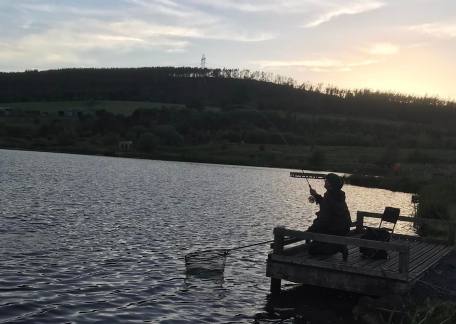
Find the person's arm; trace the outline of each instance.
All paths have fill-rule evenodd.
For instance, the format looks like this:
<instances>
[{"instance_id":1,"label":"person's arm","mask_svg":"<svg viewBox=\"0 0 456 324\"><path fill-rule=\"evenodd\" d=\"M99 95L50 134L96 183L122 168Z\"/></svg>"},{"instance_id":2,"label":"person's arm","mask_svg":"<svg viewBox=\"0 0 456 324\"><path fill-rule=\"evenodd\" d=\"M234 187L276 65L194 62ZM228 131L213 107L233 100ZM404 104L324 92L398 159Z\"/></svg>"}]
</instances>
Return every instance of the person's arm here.
<instances>
[{"instance_id":1,"label":"person's arm","mask_svg":"<svg viewBox=\"0 0 456 324\"><path fill-rule=\"evenodd\" d=\"M311 188L310 189L310 193L311 195L314 199L317 204L321 204L320 203L323 198L322 196L317 193L315 189Z\"/></svg>"}]
</instances>

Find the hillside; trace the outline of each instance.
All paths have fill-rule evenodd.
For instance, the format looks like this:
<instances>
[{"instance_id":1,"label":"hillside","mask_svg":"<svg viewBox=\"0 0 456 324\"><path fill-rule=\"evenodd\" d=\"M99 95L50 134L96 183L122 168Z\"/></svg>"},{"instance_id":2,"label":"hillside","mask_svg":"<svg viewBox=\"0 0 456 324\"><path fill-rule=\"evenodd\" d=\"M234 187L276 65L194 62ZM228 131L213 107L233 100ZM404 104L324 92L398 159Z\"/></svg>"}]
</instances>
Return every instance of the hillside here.
<instances>
[{"instance_id":1,"label":"hillside","mask_svg":"<svg viewBox=\"0 0 456 324\"><path fill-rule=\"evenodd\" d=\"M256 72L232 70L205 70L190 68L144 68L140 69L77 69L16 73L0 73L0 147L144 157L190 161L196 161L296 168L323 169L399 177L406 182L420 174L422 179L436 176L451 177L455 172L452 164L456 157L456 108L455 103L441 100L367 91L316 87L308 84L298 85L292 80ZM406 183L400 189L411 191L414 184ZM121 141L131 141L127 148L118 146Z\"/></svg>"}]
</instances>

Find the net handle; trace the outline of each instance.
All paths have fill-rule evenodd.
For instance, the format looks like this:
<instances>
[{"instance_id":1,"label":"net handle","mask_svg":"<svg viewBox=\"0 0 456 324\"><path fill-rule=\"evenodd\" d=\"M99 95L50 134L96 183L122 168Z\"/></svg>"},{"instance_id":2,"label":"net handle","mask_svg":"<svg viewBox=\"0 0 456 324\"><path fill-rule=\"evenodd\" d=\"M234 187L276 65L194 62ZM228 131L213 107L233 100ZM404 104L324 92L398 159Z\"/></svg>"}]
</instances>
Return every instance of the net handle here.
<instances>
[{"instance_id":1,"label":"net handle","mask_svg":"<svg viewBox=\"0 0 456 324\"><path fill-rule=\"evenodd\" d=\"M226 250L227 254L228 253L232 251L246 248L259 245L270 243L271 243L275 240L270 240L266 241L253 244L237 247L229 249Z\"/></svg>"}]
</instances>

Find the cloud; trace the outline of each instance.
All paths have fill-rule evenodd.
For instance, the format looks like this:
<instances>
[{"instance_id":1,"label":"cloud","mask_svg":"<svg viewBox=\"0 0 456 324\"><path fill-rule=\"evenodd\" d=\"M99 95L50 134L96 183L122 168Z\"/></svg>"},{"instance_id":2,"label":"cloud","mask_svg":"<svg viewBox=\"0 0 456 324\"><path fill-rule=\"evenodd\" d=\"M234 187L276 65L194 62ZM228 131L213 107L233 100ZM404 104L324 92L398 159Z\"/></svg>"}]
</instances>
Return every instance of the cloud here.
<instances>
[{"instance_id":1,"label":"cloud","mask_svg":"<svg viewBox=\"0 0 456 324\"><path fill-rule=\"evenodd\" d=\"M107 22L91 19L79 19L64 23L56 23L47 29L34 32L9 40L0 41L0 57L3 66L23 62L39 67L48 64L64 65L69 64L87 64L90 51L96 51L103 55L113 55L108 53L124 54L139 51L159 51L169 53L177 53L187 51L193 40L203 39L208 40L219 40L241 42L255 42L267 40L274 36L264 33L247 33L235 30L228 26L213 26L209 28L183 26L152 23L140 20L124 20ZM90 62L97 63L94 55Z\"/></svg>"},{"instance_id":2,"label":"cloud","mask_svg":"<svg viewBox=\"0 0 456 324\"><path fill-rule=\"evenodd\" d=\"M365 1L361 2L357 2L349 4L341 4L335 7L329 9L321 14L317 18L302 26L306 28L311 28L316 27L333 19L343 15L354 15L378 9L386 5L382 2L376 1Z\"/></svg>"},{"instance_id":3,"label":"cloud","mask_svg":"<svg viewBox=\"0 0 456 324\"><path fill-rule=\"evenodd\" d=\"M35 68L46 67L49 65L76 65L74 64L83 65L94 62L91 60L83 59L76 53L67 49L56 47L54 49L42 48L48 44L37 42L35 43L22 43L4 46L0 45L0 60L2 61L2 65L6 65L11 68L15 65L26 66Z\"/></svg>"},{"instance_id":4,"label":"cloud","mask_svg":"<svg viewBox=\"0 0 456 324\"><path fill-rule=\"evenodd\" d=\"M102 64L102 60L98 62L94 56L87 54L91 51L107 51L108 55L131 52L139 49L148 50L159 50L165 52L183 52L189 45L189 41L183 38L174 36L181 34L182 30L164 26L157 26L152 30L145 30L140 33L135 33L124 25L120 23L105 24L101 22L89 20L78 20L80 21L63 24L39 33L25 35L21 38L10 41L3 41L0 45L0 57L3 65L9 66L26 62L27 66L41 67L51 65L73 65Z\"/></svg>"},{"instance_id":5,"label":"cloud","mask_svg":"<svg viewBox=\"0 0 456 324\"><path fill-rule=\"evenodd\" d=\"M364 50L367 53L373 55L380 55L384 56L391 55L395 54L399 52L399 47L391 43L377 43L373 44Z\"/></svg>"},{"instance_id":6,"label":"cloud","mask_svg":"<svg viewBox=\"0 0 456 324\"><path fill-rule=\"evenodd\" d=\"M418 32L438 38L443 38L447 39L456 37L456 23L425 23L427 24L416 25L407 27L409 30Z\"/></svg>"},{"instance_id":7,"label":"cloud","mask_svg":"<svg viewBox=\"0 0 456 324\"><path fill-rule=\"evenodd\" d=\"M250 13L273 12L278 13L303 12L308 11L314 0L264 0L260 1L256 0L226 0L222 1L204 0L193 0L193 3L219 9L223 9L234 10L242 12Z\"/></svg>"},{"instance_id":8,"label":"cloud","mask_svg":"<svg viewBox=\"0 0 456 324\"><path fill-rule=\"evenodd\" d=\"M234 30L229 26L196 27L169 25L164 25L154 24L139 20L127 20L129 21L116 22L108 25L108 27L114 34L129 35L135 35L144 38L159 36L175 37L179 38L196 39L222 40L244 42L256 42L268 40L274 38L276 35L265 33L248 33Z\"/></svg>"},{"instance_id":9,"label":"cloud","mask_svg":"<svg viewBox=\"0 0 456 324\"><path fill-rule=\"evenodd\" d=\"M233 41L240 42L261 42L269 40L276 38L276 34L270 33L250 33L225 30L214 30L203 34L202 38L206 39L219 40Z\"/></svg>"},{"instance_id":10,"label":"cloud","mask_svg":"<svg viewBox=\"0 0 456 324\"><path fill-rule=\"evenodd\" d=\"M329 71L342 72L351 71L353 68L375 64L378 60L371 59L367 59L351 62L345 62L338 60L323 58L325 59L309 60L288 60L283 61L271 60L265 60L253 61L252 63L261 66L259 67L264 69L271 68L304 68L311 71L316 72L331 72Z\"/></svg>"},{"instance_id":11,"label":"cloud","mask_svg":"<svg viewBox=\"0 0 456 324\"><path fill-rule=\"evenodd\" d=\"M91 8L86 8L82 6L71 6L60 4L38 3L18 3L17 7L25 11L38 12L50 14L68 14L82 16L100 16L109 16L116 15L122 12L113 8L110 9L106 8L101 9Z\"/></svg>"},{"instance_id":12,"label":"cloud","mask_svg":"<svg viewBox=\"0 0 456 324\"><path fill-rule=\"evenodd\" d=\"M141 8L155 14L160 14L180 18L186 18L199 16L204 14L191 8L186 6L180 5L172 1L166 0L126 0L128 3Z\"/></svg>"},{"instance_id":13,"label":"cloud","mask_svg":"<svg viewBox=\"0 0 456 324\"><path fill-rule=\"evenodd\" d=\"M135 35L135 37L148 38L152 37L163 36L185 38L190 38L201 37L203 36L199 28L191 27L184 27L169 25L149 23L141 20L126 20L122 21L114 22L107 24L106 27L99 26L109 31L114 34L125 35Z\"/></svg>"}]
</instances>

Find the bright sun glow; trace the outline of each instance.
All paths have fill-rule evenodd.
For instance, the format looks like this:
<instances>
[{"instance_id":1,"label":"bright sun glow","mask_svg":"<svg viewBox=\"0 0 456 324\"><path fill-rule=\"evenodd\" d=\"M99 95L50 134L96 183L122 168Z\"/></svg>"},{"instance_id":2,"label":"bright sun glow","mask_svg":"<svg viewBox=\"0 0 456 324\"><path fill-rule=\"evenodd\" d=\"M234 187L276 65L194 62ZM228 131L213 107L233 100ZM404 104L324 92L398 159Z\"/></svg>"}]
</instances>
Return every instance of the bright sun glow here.
<instances>
[{"instance_id":1,"label":"bright sun glow","mask_svg":"<svg viewBox=\"0 0 456 324\"><path fill-rule=\"evenodd\" d=\"M417 2L384 0L286 0L211 1L207 0L173 1L153 0L73 1L0 1L0 28L9 32L0 34L0 71L22 71L28 69L49 69L69 67L198 66L201 55L206 53L208 68L224 67L266 71L292 77L299 82L321 83L353 88L369 88L456 99L456 89L451 84L451 76L456 74L454 55L456 51L456 26L455 22L456 3L452 0L422 1Z\"/></svg>"}]
</instances>

